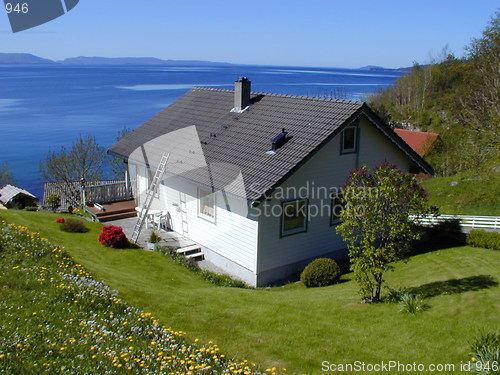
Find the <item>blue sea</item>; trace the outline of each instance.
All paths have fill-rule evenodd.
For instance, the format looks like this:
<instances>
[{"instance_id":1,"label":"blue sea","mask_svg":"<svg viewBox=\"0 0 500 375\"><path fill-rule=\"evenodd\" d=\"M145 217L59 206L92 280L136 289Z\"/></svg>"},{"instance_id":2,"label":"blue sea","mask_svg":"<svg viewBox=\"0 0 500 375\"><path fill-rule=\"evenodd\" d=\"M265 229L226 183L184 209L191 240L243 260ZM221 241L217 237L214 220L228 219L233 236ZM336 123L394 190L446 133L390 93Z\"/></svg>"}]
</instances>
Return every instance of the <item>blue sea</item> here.
<instances>
[{"instance_id":1,"label":"blue sea","mask_svg":"<svg viewBox=\"0 0 500 375\"><path fill-rule=\"evenodd\" d=\"M41 198L43 193L43 186L39 173L39 165L49 150L57 151L63 146L69 147L80 136L92 135L97 137L98 143L106 148L114 143L119 131L124 128L135 129L194 86L204 86L231 89L235 80L242 75L252 80L252 91L363 100L370 94L389 86L404 73L389 71L372 71L345 69L235 65L177 66L85 66L57 65L0 65L0 165L6 162L20 187L24 188Z\"/></svg>"}]
</instances>

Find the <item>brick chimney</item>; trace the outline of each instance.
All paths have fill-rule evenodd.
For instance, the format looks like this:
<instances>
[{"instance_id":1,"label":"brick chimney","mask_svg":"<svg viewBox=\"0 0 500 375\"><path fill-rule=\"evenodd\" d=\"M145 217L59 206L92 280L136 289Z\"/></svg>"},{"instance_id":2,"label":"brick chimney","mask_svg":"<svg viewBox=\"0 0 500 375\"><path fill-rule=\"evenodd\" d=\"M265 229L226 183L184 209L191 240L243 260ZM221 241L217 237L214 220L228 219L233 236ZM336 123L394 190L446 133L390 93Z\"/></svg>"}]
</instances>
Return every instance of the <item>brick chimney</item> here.
<instances>
[{"instance_id":1,"label":"brick chimney","mask_svg":"<svg viewBox=\"0 0 500 375\"><path fill-rule=\"evenodd\" d=\"M250 100L251 82L245 77L241 77L235 81L234 98L234 107L232 112L242 112L250 104Z\"/></svg>"}]
</instances>

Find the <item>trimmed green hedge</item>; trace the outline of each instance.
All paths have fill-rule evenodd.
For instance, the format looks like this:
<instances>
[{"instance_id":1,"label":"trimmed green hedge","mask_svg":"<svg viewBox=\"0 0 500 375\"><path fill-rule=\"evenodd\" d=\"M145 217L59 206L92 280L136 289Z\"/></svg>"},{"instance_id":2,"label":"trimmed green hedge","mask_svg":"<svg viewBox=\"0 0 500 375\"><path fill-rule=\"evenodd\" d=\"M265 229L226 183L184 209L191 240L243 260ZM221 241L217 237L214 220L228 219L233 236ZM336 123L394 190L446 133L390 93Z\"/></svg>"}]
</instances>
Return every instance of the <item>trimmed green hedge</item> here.
<instances>
[{"instance_id":1,"label":"trimmed green hedge","mask_svg":"<svg viewBox=\"0 0 500 375\"><path fill-rule=\"evenodd\" d=\"M484 230L473 230L468 233L467 238L467 242L470 246L498 250L500 250L500 233L483 231Z\"/></svg>"},{"instance_id":2,"label":"trimmed green hedge","mask_svg":"<svg viewBox=\"0 0 500 375\"><path fill-rule=\"evenodd\" d=\"M313 261L305 267L300 277L301 280L306 287L319 287L326 286L334 284L338 282L341 275L341 271L337 263L331 259L327 258L320 258Z\"/></svg>"}]
</instances>

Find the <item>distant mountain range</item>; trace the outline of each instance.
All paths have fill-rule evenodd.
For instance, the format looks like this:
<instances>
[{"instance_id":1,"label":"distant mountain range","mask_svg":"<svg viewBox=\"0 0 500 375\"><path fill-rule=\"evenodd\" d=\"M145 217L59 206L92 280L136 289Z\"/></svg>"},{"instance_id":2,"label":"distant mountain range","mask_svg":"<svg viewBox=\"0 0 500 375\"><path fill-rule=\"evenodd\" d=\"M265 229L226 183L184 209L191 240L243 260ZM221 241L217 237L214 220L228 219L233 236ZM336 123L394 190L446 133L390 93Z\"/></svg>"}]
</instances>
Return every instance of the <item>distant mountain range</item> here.
<instances>
[{"instance_id":1,"label":"distant mountain range","mask_svg":"<svg viewBox=\"0 0 500 375\"><path fill-rule=\"evenodd\" d=\"M31 54L21 53L0 53L0 64L54 64L55 62L51 60L38 57Z\"/></svg>"},{"instance_id":2,"label":"distant mountain range","mask_svg":"<svg viewBox=\"0 0 500 375\"><path fill-rule=\"evenodd\" d=\"M162 60L157 58L147 57L132 57L116 58L94 57L86 57L82 56L78 57L70 58L60 61L55 61L38 57L34 55L25 53L0 53L0 65L5 64L52 64L75 65L170 65L197 66L210 64L211 65L232 65L229 63L192 60Z\"/></svg>"},{"instance_id":3,"label":"distant mountain range","mask_svg":"<svg viewBox=\"0 0 500 375\"><path fill-rule=\"evenodd\" d=\"M89 57L79 56L81 57L68 58L56 63L78 65L184 65L182 66L189 65L194 66L210 64L211 65L232 65L229 63L194 60L166 60L150 57L131 57L117 58L95 57Z\"/></svg>"},{"instance_id":4,"label":"distant mountain range","mask_svg":"<svg viewBox=\"0 0 500 375\"><path fill-rule=\"evenodd\" d=\"M28 53L0 53L0 65L31 64L52 64L75 65L164 65L200 66L205 65L217 65L221 66L228 65L235 65L230 63L195 60L164 60L152 57L125 57L117 58L95 57L88 57L82 56L64 59L60 61L56 61L39 57ZM393 71L408 72L413 68L398 68L396 69L386 68L379 66L370 65L359 68L359 70L376 71Z\"/></svg>"}]
</instances>

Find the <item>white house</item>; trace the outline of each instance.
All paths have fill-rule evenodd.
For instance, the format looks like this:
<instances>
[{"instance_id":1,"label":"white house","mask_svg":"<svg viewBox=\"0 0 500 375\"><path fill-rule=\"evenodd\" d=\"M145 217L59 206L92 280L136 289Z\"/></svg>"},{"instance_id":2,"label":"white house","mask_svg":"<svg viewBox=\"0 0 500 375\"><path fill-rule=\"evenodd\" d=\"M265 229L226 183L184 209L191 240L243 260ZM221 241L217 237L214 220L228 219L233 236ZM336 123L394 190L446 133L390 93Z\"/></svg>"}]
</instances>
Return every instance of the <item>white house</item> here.
<instances>
[{"instance_id":1,"label":"white house","mask_svg":"<svg viewBox=\"0 0 500 375\"><path fill-rule=\"evenodd\" d=\"M339 259L346 256L346 245L335 231L339 206L336 193L343 185L349 172L363 165L373 167L385 160L394 163L403 171L433 173L432 168L373 112L365 103L361 102L250 92L250 81L244 78L235 81L235 90L194 88L137 129L124 137L108 151L128 161L131 181L135 184L136 205L140 205L163 152L171 156L152 208L168 211L170 228L200 244L207 260L253 286L263 286L286 279L299 272L313 259L321 256Z\"/></svg>"},{"instance_id":2,"label":"white house","mask_svg":"<svg viewBox=\"0 0 500 375\"><path fill-rule=\"evenodd\" d=\"M34 195L24 189L13 186L13 185L8 184L0 189L0 204L8 208L12 208L23 209L29 206L36 206L36 202L39 200Z\"/></svg>"}]
</instances>

